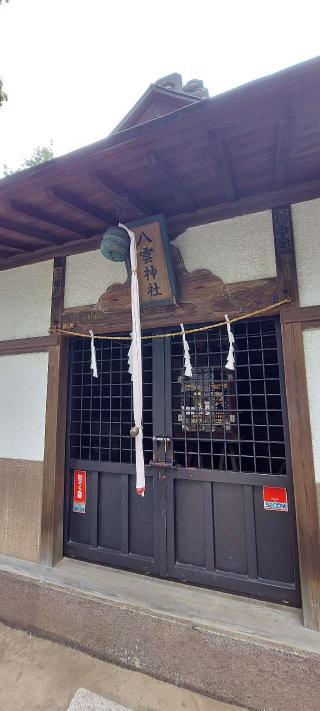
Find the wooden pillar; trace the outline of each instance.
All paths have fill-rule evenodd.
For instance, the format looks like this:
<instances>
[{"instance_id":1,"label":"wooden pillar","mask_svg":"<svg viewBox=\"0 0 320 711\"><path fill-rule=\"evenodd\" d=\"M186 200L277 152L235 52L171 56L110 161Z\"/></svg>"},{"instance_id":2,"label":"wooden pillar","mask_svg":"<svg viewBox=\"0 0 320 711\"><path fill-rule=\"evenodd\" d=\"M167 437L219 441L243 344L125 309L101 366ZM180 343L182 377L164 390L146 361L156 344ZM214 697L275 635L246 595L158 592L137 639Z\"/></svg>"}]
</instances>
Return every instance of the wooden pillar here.
<instances>
[{"instance_id":1,"label":"wooden pillar","mask_svg":"<svg viewBox=\"0 0 320 711\"><path fill-rule=\"evenodd\" d=\"M292 302L289 307L285 306L281 308L281 316L285 378L292 463L298 542L303 618L305 627L320 631L320 547L319 524L309 410L304 352L302 322L286 322L286 314L292 306L299 312L299 299L290 205L273 209L273 224L279 291L280 298L291 297Z\"/></svg>"},{"instance_id":2,"label":"wooden pillar","mask_svg":"<svg viewBox=\"0 0 320 711\"><path fill-rule=\"evenodd\" d=\"M49 346L48 361L48 376L45 441L43 487L40 553L40 561L44 564L50 566L54 565L63 557L63 521L64 499L65 459L65 442L67 398L68 362L68 339L60 336L57 345ZM51 318L51 326L60 326L64 299L65 265L65 258L61 257L54 260Z\"/></svg>"}]
</instances>

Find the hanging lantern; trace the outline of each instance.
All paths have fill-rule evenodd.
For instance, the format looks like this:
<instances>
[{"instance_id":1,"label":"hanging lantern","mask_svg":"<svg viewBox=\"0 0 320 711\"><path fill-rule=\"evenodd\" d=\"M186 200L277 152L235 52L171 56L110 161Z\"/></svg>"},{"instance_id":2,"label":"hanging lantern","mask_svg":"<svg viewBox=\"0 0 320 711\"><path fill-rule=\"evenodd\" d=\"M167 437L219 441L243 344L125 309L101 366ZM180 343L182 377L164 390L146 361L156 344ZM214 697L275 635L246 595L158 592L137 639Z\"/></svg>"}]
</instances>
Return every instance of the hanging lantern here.
<instances>
[{"instance_id":1,"label":"hanging lantern","mask_svg":"<svg viewBox=\"0 0 320 711\"><path fill-rule=\"evenodd\" d=\"M126 260L129 254L130 244L130 238L126 229L119 226L111 226L104 234L102 240L100 249L103 256L108 259L117 262L121 262Z\"/></svg>"}]
</instances>

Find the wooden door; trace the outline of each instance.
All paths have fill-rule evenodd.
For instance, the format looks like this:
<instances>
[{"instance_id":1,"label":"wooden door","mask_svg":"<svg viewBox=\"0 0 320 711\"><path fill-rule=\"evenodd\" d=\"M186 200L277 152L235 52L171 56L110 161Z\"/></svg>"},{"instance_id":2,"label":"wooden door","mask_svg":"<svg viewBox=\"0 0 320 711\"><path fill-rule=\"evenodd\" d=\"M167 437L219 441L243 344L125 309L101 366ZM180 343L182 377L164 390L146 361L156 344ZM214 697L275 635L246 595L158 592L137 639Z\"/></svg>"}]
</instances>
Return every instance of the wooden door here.
<instances>
[{"instance_id":1,"label":"wooden door","mask_svg":"<svg viewBox=\"0 0 320 711\"><path fill-rule=\"evenodd\" d=\"M129 435L132 418L132 391L127 366L128 342L97 341L98 381L92 379L90 371L90 342L75 338L71 348L68 465L66 500L65 551L67 555L225 590L299 605L299 593L294 510L283 384L280 337L277 320L268 318L258 321L242 322L234 326L236 342L236 368L235 373L225 370L228 342L224 328L188 336L194 377L184 378L182 338L144 340L143 345L144 442L146 469L146 495L144 500L135 494L134 444ZM72 511L74 470L86 471L87 481L86 510L84 514ZM265 510L263 494L264 487L279 487L287 492L289 510Z\"/></svg>"}]
</instances>

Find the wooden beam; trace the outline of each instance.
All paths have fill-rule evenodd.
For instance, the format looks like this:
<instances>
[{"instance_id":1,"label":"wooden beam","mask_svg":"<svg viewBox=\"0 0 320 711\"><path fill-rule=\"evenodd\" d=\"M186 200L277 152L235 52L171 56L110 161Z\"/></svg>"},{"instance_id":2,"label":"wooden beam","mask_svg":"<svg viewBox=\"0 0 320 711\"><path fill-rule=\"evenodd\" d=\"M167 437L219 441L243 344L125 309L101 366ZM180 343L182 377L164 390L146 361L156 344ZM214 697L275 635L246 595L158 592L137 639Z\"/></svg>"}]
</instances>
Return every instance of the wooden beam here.
<instances>
[{"instance_id":1,"label":"wooden beam","mask_svg":"<svg viewBox=\"0 0 320 711\"><path fill-rule=\"evenodd\" d=\"M86 238L83 238L66 242L62 245L54 247L40 249L27 256L18 255L5 260L0 258L0 271L16 267L48 260L56 257L57 256L65 256L94 250L99 248L101 243L101 238L103 231L90 239Z\"/></svg>"},{"instance_id":2,"label":"wooden beam","mask_svg":"<svg viewBox=\"0 0 320 711\"><path fill-rule=\"evenodd\" d=\"M319 519L314 469L312 442L310 423L304 355L303 336L302 326L298 323L283 323L282 328L285 376L292 461L297 527L302 601L304 625L311 629L320 631L320 550Z\"/></svg>"},{"instance_id":3,"label":"wooden beam","mask_svg":"<svg viewBox=\"0 0 320 711\"><path fill-rule=\"evenodd\" d=\"M289 203L291 204L320 197L320 180L314 180L301 184L288 186L280 190L248 195L231 202L226 202L213 205L203 206L190 213L178 211L174 214L167 215L167 223L171 239L188 227L218 221L265 210L270 209L275 206L281 206Z\"/></svg>"},{"instance_id":4,"label":"wooden beam","mask_svg":"<svg viewBox=\"0 0 320 711\"><path fill-rule=\"evenodd\" d=\"M204 206L192 212L183 212L179 211L166 217L170 239L174 239L178 234L190 227L266 210L276 206L283 206L289 202L293 203L320 197L320 180L316 180L300 185L295 185L276 191L256 194L238 199L233 202L227 202L216 205ZM19 256L0 260L0 270L11 268L25 264L48 260L56 256L69 255L100 248L102 230L88 237L80 237L79 239L69 240L55 247L46 247L33 252L30 256L23 258ZM156 205L153 212L157 213L159 210Z\"/></svg>"},{"instance_id":5,"label":"wooden beam","mask_svg":"<svg viewBox=\"0 0 320 711\"><path fill-rule=\"evenodd\" d=\"M58 342L58 335L47 335L49 336L34 337L19 339L0 341L0 357L9 355L29 353L40 352L44 352L48 351L50 347L56 345Z\"/></svg>"},{"instance_id":6,"label":"wooden beam","mask_svg":"<svg viewBox=\"0 0 320 711\"><path fill-rule=\"evenodd\" d=\"M51 235L43 235L43 233L35 227L20 223L16 223L1 216L0 219L0 228L4 229L8 232L13 232L19 234L25 235L30 242L30 237L38 243L45 245L46 244L60 244L61 238Z\"/></svg>"},{"instance_id":7,"label":"wooden beam","mask_svg":"<svg viewBox=\"0 0 320 711\"><path fill-rule=\"evenodd\" d=\"M320 322L320 306L298 307L292 307L289 305L283 310L282 319L284 323L301 323L303 328L310 328L317 327Z\"/></svg>"},{"instance_id":8,"label":"wooden beam","mask_svg":"<svg viewBox=\"0 0 320 711\"><path fill-rule=\"evenodd\" d=\"M228 200L233 201L237 199L238 193L234 176L231 167L229 153L226 142L222 137L220 132L216 131L209 131L209 139L211 150L218 176L222 183Z\"/></svg>"},{"instance_id":9,"label":"wooden beam","mask_svg":"<svg viewBox=\"0 0 320 711\"><path fill-rule=\"evenodd\" d=\"M289 112L288 107L281 107L278 120L276 132L275 164L274 173L274 186L275 190L284 188L287 182L287 178L291 136L290 134L292 125L289 119Z\"/></svg>"},{"instance_id":10,"label":"wooden beam","mask_svg":"<svg viewBox=\"0 0 320 711\"><path fill-rule=\"evenodd\" d=\"M44 565L53 566L63 557L63 521L64 499L65 454L68 366L68 357L69 339L59 336L57 344L49 347L46 420L42 508L40 544L40 560ZM59 259L54 262L52 293L51 326L60 324L63 307L65 276L65 259Z\"/></svg>"},{"instance_id":11,"label":"wooden beam","mask_svg":"<svg viewBox=\"0 0 320 711\"><path fill-rule=\"evenodd\" d=\"M26 255L27 253L28 255L28 250L24 249L22 249L20 245L20 247L16 247L14 241L12 246L8 240L1 241L3 240L0 241L0 257L5 257L6 255L9 257L14 257L17 253Z\"/></svg>"},{"instance_id":12,"label":"wooden beam","mask_svg":"<svg viewBox=\"0 0 320 711\"><path fill-rule=\"evenodd\" d=\"M115 221L115 216L83 198L77 194L64 188L60 188L59 186L50 186L46 191L50 197L69 207L73 207L86 217L93 217L103 223L106 230L106 227Z\"/></svg>"},{"instance_id":13,"label":"wooden beam","mask_svg":"<svg viewBox=\"0 0 320 711\"><path fill-rule=\"evenodd\" d=\"M52 290L51 313L51 328L56 327L61 327L61 315L63 311L64 303L65 276L66 264L66 257L63 256L54 258L53 275Z\"/></svg>"},{"instance_id":14,"label":"wooden beam","mask_svg":"<svg viewBox=\"0 0 320 711\"><path fill-rule=\"evenodd\" d=\"M184 209L188 212L193 212L195 209L195 204L192 198L186 189L168 165L154 149L153 151L146 153L146 164L150 167L157 178L162 182L169 187L171 193L176 198L177 202L183 205Z\"/></svg>"},{"instance_id":15,"label":"wooden beam","mask_svg":"<svg viewBox=\"0 0 320 711\"><path fill-rule=\"evenodd\" d=\"M293 233L291 210L290 205L273 208L272 212L274 239L276 261L279 290L279 299L285 299L291 297L291 305L298 305L299 301L297 277Z\"/></svg>"},{"instance_id":16,"label":"wooden beam","mask_svg":"<svg viewBox=\"0 0 320 711\"><path fill-rule=\"evenodd\" d=\"M98 171L92 175L97 185L105 190L118 200L124 201L127 206L140 214L146 215L154 213L154 207L146 203L137 196L123 184L123 183L108 175L103 171Z\"/></svg>"},{"instance_id":17,"label":"wooden beam","mask_svg":"<svg viewBox=\"0 0 320 711\"><path fill-rule=\"evenodd\" d=\"M25 243L19 241L14 239L11 240L3 237L0 234L0 248L8 249L13 251L26 252L28 253L28 249Z\"/></svg>"},{"instance_id":18,"label":"wooden beam","mask_svg":"<svg viewBox=\"0 0 320 711\"><path fill-rule=\"evenodd\" d=\"M72 233L76 237L90 237L90 230L77 225L62 217L48 213L37 206L26 203L23 201L15 199L10 199L9 202L11 209L19 213L49 224L52 226L60 228Z\"/></svg>"}]
</instances>

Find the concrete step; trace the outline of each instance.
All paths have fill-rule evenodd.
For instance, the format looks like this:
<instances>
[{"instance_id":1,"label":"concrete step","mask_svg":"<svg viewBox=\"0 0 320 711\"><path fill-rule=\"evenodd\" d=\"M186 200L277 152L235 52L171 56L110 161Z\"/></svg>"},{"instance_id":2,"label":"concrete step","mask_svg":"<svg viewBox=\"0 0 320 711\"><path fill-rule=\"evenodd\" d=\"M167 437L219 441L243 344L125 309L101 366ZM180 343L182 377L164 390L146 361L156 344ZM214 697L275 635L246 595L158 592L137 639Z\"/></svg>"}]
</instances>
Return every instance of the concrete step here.
<instances>
[{"instance_id":1,"label":"concrete step","mask_svg":"<svg viewBox=\"0 0 320 711\"><path fill-rule=\"evenodd\" d=\"M260 711L300 711L304 707L310 711L318 711L320 690L320 634L303 629L300 611L285 607L188 586L66 559L53 569L2 558L0 564L1 606L0 617L4 622L80 649L98 658L144 672L154 677L220 700Z\"/></svg>"}]
</instances>

